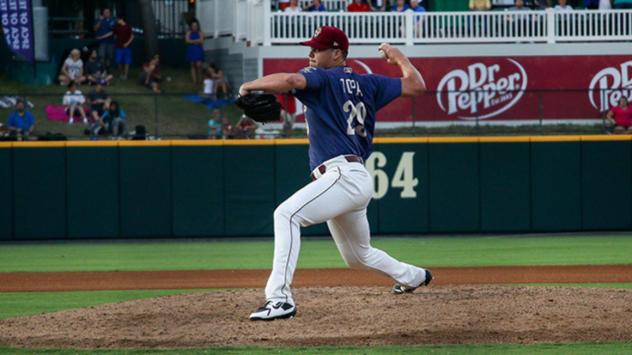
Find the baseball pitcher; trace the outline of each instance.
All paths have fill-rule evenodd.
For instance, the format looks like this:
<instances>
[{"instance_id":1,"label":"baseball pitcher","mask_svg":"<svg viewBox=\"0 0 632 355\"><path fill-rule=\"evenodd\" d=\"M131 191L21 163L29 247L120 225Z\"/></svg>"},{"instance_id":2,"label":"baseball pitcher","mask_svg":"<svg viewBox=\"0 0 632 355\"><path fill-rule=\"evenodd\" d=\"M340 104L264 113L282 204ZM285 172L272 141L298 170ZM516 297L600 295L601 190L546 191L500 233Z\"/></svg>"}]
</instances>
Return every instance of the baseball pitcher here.
<instances>
[{"instance_id":1,"label":"baseball pitcher","mask_svg":"<svg viewBox=\"0 0 632 355\"><path fill-rule=\"evenodd\" d=\"M397 97L421 95L425 90L425 84L420 74L400 50L385 43L379 46L379 51L388 63L400 67L402 78L394 78L377 75L358 75L345 65L349 45L347 35L337 27L325 26L317 29L312 39L301 44L310 47L309 66L298 73L275 73L244 84L240 87L240 96L248 96L252 90L279 93L292 92L306 107L305 113L310 144L309 155L312 181L281 204L274 212L274 227L275 239L273 268L265 289L266 303L249 316L251 320L269 320L296 316L297 308L291 292L291 285L300 249L300 228L326 222L339 251L348 266L377 271L388 275L396 282L392 292L399 294L410 292L421 286L428 285L432 279L431 271L404 263L371 246L369 225L366 214L373 191L373 179L362 163L371 154L376 112Z\"/></svg>"}]
</instances>

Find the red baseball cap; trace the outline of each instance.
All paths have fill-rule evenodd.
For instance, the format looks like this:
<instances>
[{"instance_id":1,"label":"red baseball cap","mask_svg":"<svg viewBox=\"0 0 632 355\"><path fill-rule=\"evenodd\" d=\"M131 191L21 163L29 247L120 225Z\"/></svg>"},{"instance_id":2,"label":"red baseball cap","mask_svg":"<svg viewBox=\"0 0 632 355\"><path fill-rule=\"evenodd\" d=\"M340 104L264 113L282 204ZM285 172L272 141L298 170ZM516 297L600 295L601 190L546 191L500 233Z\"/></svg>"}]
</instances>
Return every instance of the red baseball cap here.
<instances>
[{"instance_id":1,"label":"red baseball cap","mask_svg":"<svg viewBox=\"0 0 632 355\"><path fill-rule=\"evenodd\" d=\"M316 29L313 36L309 41L301 42L300 44L316 49L340 49L345 52L348 52L349 42L345 33L337 27L329 26L323 26Z\"/></svg>"}]
</instances>

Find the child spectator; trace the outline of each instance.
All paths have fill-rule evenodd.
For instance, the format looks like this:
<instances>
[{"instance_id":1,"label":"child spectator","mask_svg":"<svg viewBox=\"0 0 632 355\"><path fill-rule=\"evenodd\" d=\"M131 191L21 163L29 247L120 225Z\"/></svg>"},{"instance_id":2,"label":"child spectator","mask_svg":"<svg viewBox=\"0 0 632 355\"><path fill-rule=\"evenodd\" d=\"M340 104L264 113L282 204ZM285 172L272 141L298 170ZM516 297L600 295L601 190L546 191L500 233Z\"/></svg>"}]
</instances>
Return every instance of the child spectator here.
<instances>
[{"instance_id":1,"label":"child spectator","mask_svg":"<svg viewBox=\"0 0 632 355\"><path fill-rule=\"evenodd\" d=\"M75 82L71 81L68 85L68 90L65 94L63 98L63 103L66 107L66 112L69 118L68 122L71 124L74 122L74 115L78 112L82 117L84 125L88 123L87 117L83 105L85 102L85 98L83 94L78 90Z\"/></svg>"},{"instance_id":2,"label":"child spectator","mask_svg":"<svg viewBox=\"0 0 632 355\"><path fill-rule=\"evenodd\" d=\"M131 27L126 22L124 17L120 16L117 20L117 23L112 32L116 35L116 40L115 61L118 66L123 80L127 80L128 77L129 67L132 62L132 54L130 46L134 39Z\"/></svg>"},{"instance_id":3,"label":"child spectator","mask_svg":"<svg viewBox=\"0 0 632 355\"><path fill-rule=\"evenodd\" d=\"M35 125L35 118L30 112L26 111L24 98L17 98L15 105L15 111L9 116L8 123L8 128L11 132L12 137L14 134L18 140L28 139L32 135Z\"/></svg>"},{"instance_id":4,"label":"child spectator","mask_svg":"<svg viewBox=\"0 0 632 355\"><path fill-rule=\"evenodd\" d=\"M108 74L103 63L99 59L97 54L97 50L92 50L92 51L88 60L86 63L86 73L88 82L90 85L94 85L98 82L101 82L108 86L113 77L111 74Z\"/></svg>"},{"instance_id":5,"label":"child spectator","mask_svg":"<svg viewBox=\"0 0 632 355\"><path fill-rule=\"evenodd\" d=\"M102 117L103 122L109 127L108 131L112 133L113 137L122 137L127 134L127 129L128 125L126 119L126 114L120 107L117 101L112 101L109 106L109 107L104 113Z\"/></svg>"},{"instance_id":6,"label":"child spectator","mask_svg":"<svg viewBox=\"0 0 632 355\"><path fill-rule=\"evenodd\" d=\"M207 97L208 98L213 98L214 94L214 86L213 75L209 67L205 72L205 78L203 82L203 96Z\"/></svg>"},{"instance_id":7,"label":"child spectator","mask_svg":"<svg viewBox=\"0 0 632 355\"><path fill-rule=\"evenodd\" d=\"M160 68L160 56L156 53L147 63L143 64L140 79L141 84L151 89L155 93L161 93L160 83L162 79Z\"/></svg>"},{"instance_id":8,"label":"child spectator","mask_svg":"<svg viewBox=\"0 0 632 355\"><path fill-rule=\"evenodd\" d=\"M94 125L92 131L98 134L98 130L107 128L102 119L103 115L108 108L111 100L109 96L104 89L104 82L98 81L94 89L88 96L88 98L91 110L91 115L94 121Z\"/></svg>"},{"instance_id":9,"label":"child spectator","mask_svg":"<svg viewBox=\"0 0 632 355\"><path fill-rule=\"evenodd\" d=\"M369 12L371 11L371 7L369 5L366 1L367 0L353 0L353 2L347 6L347 11L350 12Z\"/></svg>"},{"instance_id":10,"label":"child spectator","mask_svg":"<svg viewBox=\"0 0 632 355\"><path fill-rule=\"evenodd\" d=\"M220 111L221 110L217 108L213 110L211 119L209 119L208 124L208 139L221 139L223 134L222 127L222 121L223 123L222 116Z\"/></svg>"},{"instance_id":11,"label":"child spectator","mask_svg":"<svg viewBox=\"0 0 632 355\"><path fill-rule=\"evenodd\" d=\"M60 74L58 78L60 83L63 85L68 85L72 81L79 83L83 83L86 79L83 72L83 66L84 66L79 49L73 49L68 57L64 62L62 66Z\"/></svg>"},{"instance_id":12,"label":"child spectator","mask_svg":"<svg viewBox=\"0 0 632 355\"><path fill-rule=\"evenodd\" d=\"M191 77L194 84L197 84L201 77L202 63L204 60L204 49L203 51L204 34L200 30L198 21L193 21L190 26L190 30L186 33L185 40L187 47L187 59L190 63L191 67Z\"/></svg>"}]
</instances>

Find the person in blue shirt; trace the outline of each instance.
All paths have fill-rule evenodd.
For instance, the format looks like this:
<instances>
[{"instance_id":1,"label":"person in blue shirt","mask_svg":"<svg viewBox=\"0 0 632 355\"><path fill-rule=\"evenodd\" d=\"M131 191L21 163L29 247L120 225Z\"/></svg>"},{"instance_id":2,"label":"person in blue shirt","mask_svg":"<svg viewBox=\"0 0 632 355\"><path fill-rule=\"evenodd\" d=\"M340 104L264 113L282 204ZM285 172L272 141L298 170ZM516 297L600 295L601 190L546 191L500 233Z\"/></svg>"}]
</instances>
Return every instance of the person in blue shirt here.
<instances>
[{"instance_id":1,"label":"person in blue shirt","mask_svg":"<svg viewBox=\"0 0 632 355\"><path fill-rule=\"evenodd\" d=\"M311 12L323 12L327 11L325 6L326 5L322 4L321 0L312 0L312 3L304 9L306 10L304 11Z\"/></svg>"},{"instance_id":2,"label":"person in blue shirt","mask_svg":"<svg viewBox=\"0 0 632 355\"><path fill-rule=\"evenodd\" d=\"M297 73L275 73L244 84L239 89L240 96L253 91L280 93L290 92L304 104L309 141L309 159L312 181L282 203L274 212L274 235L275 239L273 267L265 289L266 303L250 315L250 320L265 320L294 317L297 309L290 289L300 249L300 228L326 222L342 257L350 267L377 271L390 276L396 282L392 293L405 293L428 284L432 278L431 271L398 261L384 252L371 246L367 207L374 192L372 176L362 164L371 153L377 111L400 96L419 96L425 91L425 84L419 72L401 51L387 43L378 46L388 63L399 67L403 77L389 77L373 74L359 75L346 65L349 43L346 34L336 27L324 26L317 29L312 39L301 44L310 47L309 66Z\"/></svg>"},{"instance_id":3,"label":"person in blue shirt","mask_svg":"<svg viewBox=\"0 0 632 355\"><path fill-rule=\"evenodd\" d=\"M126 114L124 110L120 108L118 101L111 101L108 108L104 113L101 118L104 124L108 127L108 131L112 134L112 137L124 137L127 133L128 126L126 118Z\"/></svg>"},{"instance_id":4,"label":"person in blue shirt","mask_svg":"<svg viewBox=\"0 0 632 355\"><path fill-rule=\"evenodd\" d=\"M423 5L423 1L415 0L410 0L410 4L409 9L410 10L414 12L426 12L426 8Z\"/></svg>"},{"instance_id":5,"label":"person in blue shirt","mask_svg":"<svg viewBox=\"0 0 632 355\"><path fill-rule=\"evenodd\" d=\"M114 48L115 42L112 30L116 23L116 19L111 16L111 10L108 8L103 8L101 15L97 20L94 26L95 36L98 43L98 55L104 62L105 68L109 69L114 57Z\"/></svg>"},{"instance_id":6,"label":"person in blue shirt","mask_svg":"<svg viewBox=\"0 0 632 355\"><path fill-rule=\"evenodd\" d=\"M15 108L16 110L9 116L7 128L19 139L17 140L27 139L31 136L35 127L35 119L33 115L29 112L25 110L25 100L19 97L16 101Z\"/></svg>"}]
</instances>

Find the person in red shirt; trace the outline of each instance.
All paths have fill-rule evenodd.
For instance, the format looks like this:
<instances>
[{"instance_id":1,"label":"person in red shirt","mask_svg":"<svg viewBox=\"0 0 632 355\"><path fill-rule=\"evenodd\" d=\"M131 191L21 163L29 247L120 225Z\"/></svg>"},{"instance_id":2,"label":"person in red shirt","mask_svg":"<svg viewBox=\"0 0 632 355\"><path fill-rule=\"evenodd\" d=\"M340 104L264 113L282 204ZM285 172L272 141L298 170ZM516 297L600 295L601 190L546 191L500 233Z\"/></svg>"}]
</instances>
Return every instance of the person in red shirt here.
<instances>
[{"instance_id":1,"label":"person in red shirt","mask_svg":"<svg viewBox=\"0 0 632 355\"><path fill-rule=\"evenodd\" d=\"M116 35L115 56L115 62L118 66L123 80L127 80L130 65L132 62L132 54L130 46L134 38L131 27L126 22L123 16L119 16L117 19L117 23L112 32Z\"/></svg>"},{"instance_id":2,"label":"person in red shirt","mask_svg":"<svg viewBox=\"0 0 632 355\"><path fill-rule=\"evenodd\" d=\"M628 99L623 95L619 100L619 105L611 109L607 114L607 118L610 123L614 125L614 134L619 134L628 133L632 134L632 107L628 103Z\"/></svg>"},{"instance_id":3,"label":"person in red shirt","mask_svg":"<svg viewBox=\"0 0 632 355\"><path fill-rule=\"evenodd\" d=\"M366 0L354 0L349 6L348 4L347 11L350 12L370 12L371 8L369 4L368 4Z\"/></svg>"}]
</instances>

